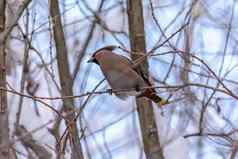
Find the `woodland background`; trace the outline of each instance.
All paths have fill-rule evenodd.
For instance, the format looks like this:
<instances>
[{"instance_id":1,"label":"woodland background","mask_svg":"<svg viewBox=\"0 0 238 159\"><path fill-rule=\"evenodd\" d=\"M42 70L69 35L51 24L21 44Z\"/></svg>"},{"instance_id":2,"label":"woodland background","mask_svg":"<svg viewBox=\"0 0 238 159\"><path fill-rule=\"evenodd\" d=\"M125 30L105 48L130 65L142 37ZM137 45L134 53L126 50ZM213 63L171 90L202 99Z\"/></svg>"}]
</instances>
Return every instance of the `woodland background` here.
<instances>
[{"instance_id":1,"label":"woodland background","mask_svg":"<svg viewBox=\"0 0 238 159\"><path fill-rule=\"evenodd\" d=\"M236 0L87 0L0 0L0 159L49 159L53 158L62 159L66 158L79 159L162 159L233 159L237 158L238 142L237 138L238 102L238 68L237 27L238 9ZM98 66L86 62L95 50L108 45L116 45L121 47L114 52L128 57L138 64L137 69L146 74L153 83L159 95L172 102L162 108L158 108L148 100L131 97L123 101L110 94L109 87Z\"/></svg>"}]
</instances>

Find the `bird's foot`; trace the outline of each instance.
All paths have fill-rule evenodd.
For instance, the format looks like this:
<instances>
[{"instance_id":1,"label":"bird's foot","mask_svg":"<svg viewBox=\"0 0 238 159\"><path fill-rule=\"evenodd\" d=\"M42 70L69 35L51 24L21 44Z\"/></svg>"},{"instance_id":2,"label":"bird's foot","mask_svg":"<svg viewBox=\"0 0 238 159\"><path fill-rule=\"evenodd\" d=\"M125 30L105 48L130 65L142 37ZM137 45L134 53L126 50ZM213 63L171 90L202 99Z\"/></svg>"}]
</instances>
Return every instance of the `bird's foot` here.
<instances>
[{"instance_id":1,"label":"bird's foot","mask_svg":"<svg viewBox=\"0 0 238 159\"><path fill-rule=\"evenodd\" d=\"M112 89L108 89L107 91L111 96L113 94L113 90Z\"/></svg>"}]
</instances>

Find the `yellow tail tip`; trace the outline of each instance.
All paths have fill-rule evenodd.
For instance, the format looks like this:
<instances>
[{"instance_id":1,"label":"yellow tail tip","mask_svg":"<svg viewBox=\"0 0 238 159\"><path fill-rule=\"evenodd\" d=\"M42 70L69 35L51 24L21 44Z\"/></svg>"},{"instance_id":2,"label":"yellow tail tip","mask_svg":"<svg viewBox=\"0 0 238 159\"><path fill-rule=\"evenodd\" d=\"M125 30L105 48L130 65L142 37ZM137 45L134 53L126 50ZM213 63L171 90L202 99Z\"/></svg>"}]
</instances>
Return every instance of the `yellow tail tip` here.
<instances>
[{"instance_id":1,"label":"yellow tail tip","mask_svg":"<svg viewBox=\"0 0 238 159\"><path fill-rule=\"evenodd\" d=\"M169 103L168 100L166 100L162 99L161 101L157 103L159 105L157 106L161 106L160 107L165 105Z\"/></svg>"}]
</instances>

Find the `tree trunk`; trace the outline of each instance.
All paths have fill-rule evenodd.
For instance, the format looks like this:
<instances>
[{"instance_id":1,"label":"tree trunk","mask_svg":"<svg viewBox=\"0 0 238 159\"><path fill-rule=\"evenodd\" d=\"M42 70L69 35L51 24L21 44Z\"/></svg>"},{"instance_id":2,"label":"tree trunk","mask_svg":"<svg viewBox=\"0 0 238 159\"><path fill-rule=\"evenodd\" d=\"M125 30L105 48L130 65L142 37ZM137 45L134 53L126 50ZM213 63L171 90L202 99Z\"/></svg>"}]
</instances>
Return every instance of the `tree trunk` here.
<instances>
[{"instance_id":1,"label":"tree trunk","mask_svg":"<svg viewBox=\"0 0 238 159\"><path fill-rule=\"evenodd\" d=\"M7 95L6 91L2 90L0 90L0 148L0 158L2 159L6 159L10 158L9 143L9 133L8 120L7 101ZM6 87L6 59L5 44L5 40L1 39L0 39L0 87L5 89ZM6 9L6 0L2 0L0 3L0 34L2 34L3 33L5 29Z\"/></svg>"},{"instance_id":2,"label":"tree trunk","mask_svg":"<svg viewBox=\"0 0 238 159\"><path fill-rule=\"evenodd\" d=\"M63 28L61 20L61 16L59 8L58 0L51 0L49 1L50 5L50 13L52 21L52 25L54 38L56 49L56 53L58 68L60 82L61 88L61 95L64 96L71 96L73 95L72 84L72 78L71 78L69 66L67 52L64 35ZM71 158L76 159L83 159L83 155L81 146L80 145L80 140L78 136L77 126L74 120L75 118L74 103L73 99L63 99L63 109L66 114L67 114L66 119L66 124L68 128L69 136L70 140L71 150L72 153Z\"/></svg>"},{"instance_id":3,"label":"tree trunk","mask_svg":"<svg viewBox=\"0 0 238 159\"><path fill-rule=\"evenodd\" d=\"M148 67L147 58L145 58L140 54L146 53L145 35L144 30L143 9L141 0L128 0L128 12L129 30L130 42L132 54L131 55L133 61L138 60L138 58L144 58L144 60L138 65L137 69L146 76L148 76ZM145 154L147 159L163 159L163 153L161 148L156 126L155 122L155 118L151 101L141 98L142 99L137 99L136 104L137 102L137 107L140 123ZM133 54L135 53L141 53L139 54Z\"/></svg>"}]
</instances>

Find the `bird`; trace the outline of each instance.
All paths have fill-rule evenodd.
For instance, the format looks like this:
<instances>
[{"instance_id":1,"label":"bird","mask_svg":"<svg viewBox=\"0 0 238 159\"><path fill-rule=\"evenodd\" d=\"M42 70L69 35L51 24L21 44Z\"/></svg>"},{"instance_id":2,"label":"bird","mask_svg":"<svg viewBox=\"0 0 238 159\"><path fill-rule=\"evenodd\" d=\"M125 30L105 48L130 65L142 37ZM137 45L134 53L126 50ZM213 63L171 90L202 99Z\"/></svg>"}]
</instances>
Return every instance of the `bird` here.
<instances>
[{"instance_id":1,"label":"bird","mask_svg":"<svg viewBox=\"0 0 238 159\"><path fill-rule=\"evenodd\" d=\"M111 88L113 93L119 98L123 100L124 100L129 96L136 96L137 98L144 97L151 100L159 106L159 107L168 104L168 101L164 99L157 95L155 90L152 86L151 82L142 73L138 72L139 71L135 69L135 66L131 60L124 56L118 54L114 52L113 51L118 48L118 46L110 45L99 49L94 52L91 57L87 62L89 63L93 63L97 64L100 68Z\"/></svg>"}]
</instances>

